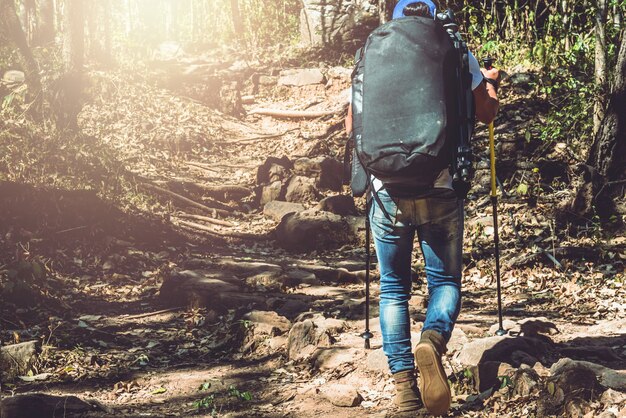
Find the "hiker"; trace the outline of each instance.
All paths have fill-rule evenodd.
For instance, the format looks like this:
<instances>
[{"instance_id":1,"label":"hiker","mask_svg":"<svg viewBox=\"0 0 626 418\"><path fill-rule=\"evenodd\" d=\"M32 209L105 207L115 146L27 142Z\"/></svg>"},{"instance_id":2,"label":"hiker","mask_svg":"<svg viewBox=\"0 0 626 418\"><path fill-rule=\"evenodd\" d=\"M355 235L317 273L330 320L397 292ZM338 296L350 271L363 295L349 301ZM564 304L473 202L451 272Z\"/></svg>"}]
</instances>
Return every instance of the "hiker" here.
<instances>
[{"instance_id":1,"label":"hiker","mask_svg":"<svg viewBox=\"0 0 626 418\"><path fill-rule=\"evenodd\" d=\"M446 414L450 407L451 395L446 375L441 361L461 307L462 245L464 223L463 198L453 191L451 170L447 167L435 174L436 179L428 190L420 190L415 196L407 197L398 196L390 191L389 185L368 174L370 181L368 192L369 221L374 238L380 276L380 320L384 352L394 378L396 391L395 403L400 411L412 411L420 409L423 404L434 415ZM429 297L429 302L420 340L412 353L408 303L411 296L411 261L415 232L424 257ZM481 69L475 57L469 53L469 71L471 75L471 93L467 89L467 97L473 98L476 119L487 124L492 122L498 110L497 88L499 77L498 69ZM394 19L415 16L434 19L437 6L429 0L400 0L394 11ZM361 121L353 118L353 106L351 105L345 122L348 135L353 131L353 123L366 123L367 113L363 112ZM424 83L424 79L416 75L416 83ZM389 86L395 80L387 80ZM417 365L418 376L414 373ZM383 107L388 102L380 102Z\"/></svg>"}]
</instances>

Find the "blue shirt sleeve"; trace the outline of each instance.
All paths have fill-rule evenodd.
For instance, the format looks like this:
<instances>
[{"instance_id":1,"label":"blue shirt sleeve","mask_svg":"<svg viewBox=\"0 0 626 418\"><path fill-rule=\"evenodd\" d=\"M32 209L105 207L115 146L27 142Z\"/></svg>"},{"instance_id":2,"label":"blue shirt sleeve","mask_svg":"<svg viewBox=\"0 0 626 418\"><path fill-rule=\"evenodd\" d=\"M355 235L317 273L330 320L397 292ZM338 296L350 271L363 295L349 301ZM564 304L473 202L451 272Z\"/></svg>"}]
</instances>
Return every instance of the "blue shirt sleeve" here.
<instances>
[{"instance_id":1,"label":"blue shirt sleeve","mask_svg":"<svg viewBox=\"0 0 626 418\"><path fill-rule=\"evenodd\" d=\"M472 90L476 89L483 80L483 76L478 62L474 55L469 51L468 59L469 63L469 67L472 78L471 88Z\"/></svg>"}]
</instances>

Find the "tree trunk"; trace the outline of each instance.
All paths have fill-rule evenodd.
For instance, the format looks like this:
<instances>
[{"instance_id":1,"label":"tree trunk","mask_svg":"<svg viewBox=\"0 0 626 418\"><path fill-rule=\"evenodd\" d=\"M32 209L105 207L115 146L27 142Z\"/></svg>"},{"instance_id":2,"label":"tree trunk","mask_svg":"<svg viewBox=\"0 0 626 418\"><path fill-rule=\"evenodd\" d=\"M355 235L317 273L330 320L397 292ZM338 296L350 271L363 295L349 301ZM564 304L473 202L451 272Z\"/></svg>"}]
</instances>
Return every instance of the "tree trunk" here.
<instances>
[{"instance_id":1,"label":"tree trunk","mask_svg":"<svg viewBox=\"0 0 626 418\"><path fill-rule=\"evenodd\" d=\"M167 33L168 39L173 40L178 39L179 27L178 23L179 19L179 0L170 0L169 5L169 12L167 18Z\"/></svg>"},{"instance_id":2,"label":"tree trunk","mask_svg":"<svg viewBox=\"0 0 626 418\"><path fill-rule=\"evenodd\" d=\"M391 16L390 15L390 7L395 3L391 0L379 0L378 4L379 22L381 25L389 21Z\"/></svg>"},{"instance_id":3,"label":"tree trunk","mask_svg":"<svg viewBox=\"0 0 626 418\"><path fill-rule=\"evenodd\" d=\"M240 11L239 0L230 0L232 20L233 24L233 28L235 33L236 38L240 41L242 41L244 37L244 25L242 17Z\"/></svg>"},{"instance_id":4,"label":"tree trunk","mask_svg":"<svg viewBox=\"0 0 626 418\"><path fill-rule=\"evenodd\" d=\"M34 0L24 0L20 5L20 18L23 29L25 33L25 37L28 45L32 45L34 31L33 31L36 20L36 4Z\"/></svg>"},{"instance_id":5,"label":"tree trunk","mask_svg":"<svg viewBox=\"0 0 626 418\"><path fill-rule=\"evenodd\" d=\"M85 29L86 29L85 36L85 44L86 56L93 59L100 55L100 49L98 33L99 19L98 6L96 1L92 0L83 0L85 3L84 11Z\"/></svg>"},{"instance_id":6,"label":"tree trunk","mask_svg":"<svg viewBox=\"0 0 626 418\"><path fill-rule=\"evenodd\" d=\"M31 108L31 114L38 114L41 109L41 83L39 73L39 68L29 47L26 36L23 30L18 16L16 12L13 0L0 0L0 21L5 29L6 34L9 38L18 48L22 57L26 81L29 88L27 100L32 103Z\"/></svg>"},{"instance_id":7,"label":"tree trunk","mask_svg":"<svg viewBox=\"0 0 626 418\"><path fill-rule=\"evenodd\" d=\"M54 0L39 0L39 24L37 25L34 40L34 44L40 46L49 44L54 42L55 36L55 15Z\"/></svg>"},{"instance_id":8,"label":"tree trunk","mask_svg":"<svg viewBox=\"0 0 626 418\"><path fill-rule=\"evenodd\" d=\"M65 0L64 21L63 58L66 73L81 73L83 68L84 60L84 29L83 6L83 0Z\"/></svg>"},{"instance_id":9,"label":"tree trunk","mask_svg":"<svg viewBox=\"0 0 626 418\"><path fill-rule=\"evenodd\" d=\"M82 77L85 45L83 0L65 0L64 9L63 48L63 57L65 72L63 76L55 82L54 91L54 100L52 104L57 129L77 129L77 116L82 107L83 99L82 93L83 89L83 81Z\"/></svg>"},{"instance_id":10,"label":"tree trunk","mask_svg":"<svg viewBox=\"0 0 626 418\"><path fill-rule=\"evenodd\" d=\"M103 61L107 64L113 64L113 59L111 47L111 7L110 2L101 2L99 4L102 9L102 19L101 21L103 29Z\"/></svg>"},{"instance_id":11,"label":"tree trunk","mask_svg":"<svg viewBox=\"0 0 626 418\"><path fill-rule=\"evenodd\" d=\"M605 29L608 12L607 0L597 0L597 7L595 17L595 83L597 91L597 95L594 106L593 125L593 130L595 136L600 127L602 116L604 110L603 105L606 89L606 38Z\"/></svg>"},{"instance_id":12,"label":"tree trunk","mask_svg":"<svg viewBox=\"0 0 626 418\"><path fill-rule=\"evenodd\" d=\"M626 159L626 36L622 35L621 43L615 69L611 92L608 98L607 108L591 149L587 164L593 167L608 181L614 181L623 178Z\"/></svg>"},{"instance_id":13,"label":"tree trunk","mask_svg":"<svg viewBox=\"0 0 626 418\"><path fill-rule=\"evenodd\" d=\"M611 191L613 185L622 184L626 173L625 167L626 159L626 36L622 35L621 43L614 72L614 76L611 92L608 96L608 104L584 167L584 184L578 191L571 208L574 213L589 220L595 214L599 215L601 219L605 220L610 218L614 211L614 204L612 200Z\"/></svg>"}]
</instances>

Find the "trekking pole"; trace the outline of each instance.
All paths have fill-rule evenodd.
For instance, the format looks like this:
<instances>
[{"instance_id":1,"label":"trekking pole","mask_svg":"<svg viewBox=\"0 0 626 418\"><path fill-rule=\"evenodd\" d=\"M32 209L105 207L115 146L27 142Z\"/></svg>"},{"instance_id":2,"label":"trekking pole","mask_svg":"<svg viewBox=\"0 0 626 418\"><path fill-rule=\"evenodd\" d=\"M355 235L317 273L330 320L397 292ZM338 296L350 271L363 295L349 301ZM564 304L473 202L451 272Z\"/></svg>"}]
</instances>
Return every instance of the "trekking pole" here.
<instances>
[{"instance_id":1,"label":"trekking pole","mask_svg":"<svg viewBox=\"0 0 626 418\"><path fill-rule=\"evenodd\" d=\"M369 328L369 317L370 309L369 311L370 299L370 223L369 218L370 202L369 197L366 200L366 245L365 249L366 275L366 285L365 289L366 293L365 308L365 331L361 335L364 340L364 349L370 349L370 340L373 336Z\"/></svg>"},{"instance_id":2,"label":"trekking pole","mask_svg":"<svg viewBox=\"0 0 626 418\"><path fill-rule=\"evenodd\" d=\"M489 125L489 139L490 157L491 179L491 197L493 217L494 227L494 240L495 254L496 272L497 294L499 329L496 331L496 335L501 336L507 334L503 327L502 308L501 285L499 250L499 240L497 214L497 190L495 156L494 123L492 121ZM494 58L484 58L483 62L486 69L491 69Z\"/></svg>"}]
</instances>

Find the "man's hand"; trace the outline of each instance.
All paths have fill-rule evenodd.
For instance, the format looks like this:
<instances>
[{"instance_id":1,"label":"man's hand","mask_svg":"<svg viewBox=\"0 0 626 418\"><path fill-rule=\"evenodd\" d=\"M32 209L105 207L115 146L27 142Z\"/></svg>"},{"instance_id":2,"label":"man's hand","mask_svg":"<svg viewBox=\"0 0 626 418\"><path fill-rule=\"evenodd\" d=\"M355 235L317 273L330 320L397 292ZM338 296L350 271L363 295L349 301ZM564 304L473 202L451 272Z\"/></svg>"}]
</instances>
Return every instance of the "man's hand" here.
<instances>
[{"instance_id":1,"label":"man's hand","mask_svg":"<svg viewBox=\"0 0 626 418\"><path fill-rule=\"evenodd\" d=\"M479 121L487 124L493 121L497 113L499 107L499 103L497 94L496 87L483 81L477 88L473 90L476 108L476 116ZM481 68L481 72L485 78L494 79L498 84L500 80L500 73L498 69L492 67L489 69Z\"/></svg>"},{"instance_id":2,"label":"man's hand","mask_svg":"<svg viewBox=\"0 0 626 418\"><path fill-rule=\"evenodd\" d=\"M500 81L500 71L496 68L492 67L491 69L480 68L482 73L485 78L489 78L495 80L499 83Z\"/></svg>"}]
</instances>

